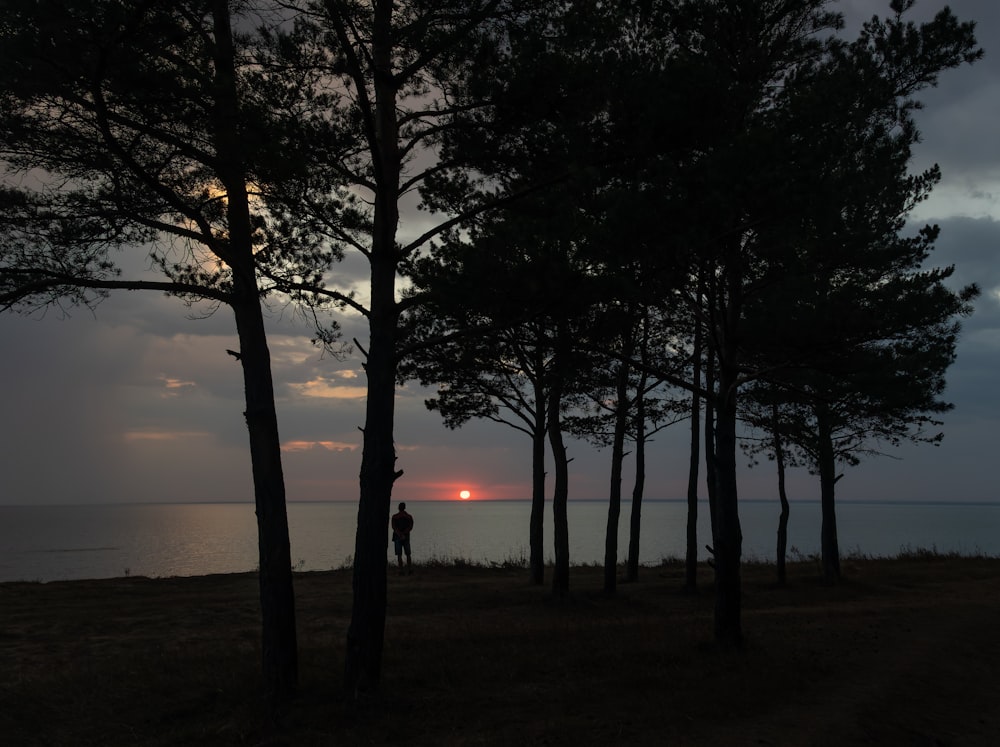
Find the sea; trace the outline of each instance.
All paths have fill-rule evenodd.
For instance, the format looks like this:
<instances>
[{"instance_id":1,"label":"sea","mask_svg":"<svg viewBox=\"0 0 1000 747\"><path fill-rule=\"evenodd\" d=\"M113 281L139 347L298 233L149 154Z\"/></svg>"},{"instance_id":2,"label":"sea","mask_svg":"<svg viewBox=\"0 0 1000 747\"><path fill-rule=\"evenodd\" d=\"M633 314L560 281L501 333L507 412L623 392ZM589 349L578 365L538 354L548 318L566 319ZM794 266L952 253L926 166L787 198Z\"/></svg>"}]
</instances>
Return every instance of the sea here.
<instances>
[{"instance_id":1,"label":"sea","mask_svg":"<svg viewBox=\"0 0 1000 747\"><path fill-rule=\"evenodd\" d=\"M252 503L196 503L39 506L0 506L0 582L17 581L43 582L128 576L171 577L254 571L257 567L256 521ZM1000 503L843 503L838 506L838 530L842 556L884 557L925 550L966 555L1000 556ZM411 501L407 509L416 519L411 541L415 561L520 564L528 558L529 501ZM297 572L349 568L354 550L358 505L348 502L306 502L288 504L292 565ZM687 507L683 501L645 499L641 508L640 563L650 565L684 557ZM569 502L570 563L603 564L608 508L605 501ZM744 559L774 563L779 505L770 501L747 501L740 504ZM820 553L820 503L799 502L791 505L788 540L788 559L803 559ZM701 558L707 559L710 533L707 504L699 504L699 545ZM624 500L619 525L619 561L626 558L631 504ZM545 519L545 554L551 562L553 543L551 504L547 504Z\"/></svg>"}]
</instances>

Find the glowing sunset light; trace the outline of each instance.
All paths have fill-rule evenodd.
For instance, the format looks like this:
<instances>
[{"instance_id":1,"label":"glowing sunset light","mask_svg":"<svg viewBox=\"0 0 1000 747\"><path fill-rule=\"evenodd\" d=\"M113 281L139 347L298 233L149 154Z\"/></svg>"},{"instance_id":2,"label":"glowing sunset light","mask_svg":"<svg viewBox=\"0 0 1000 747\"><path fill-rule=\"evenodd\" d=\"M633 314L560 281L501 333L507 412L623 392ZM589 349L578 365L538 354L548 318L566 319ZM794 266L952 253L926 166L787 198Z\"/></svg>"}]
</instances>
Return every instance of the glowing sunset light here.
<instances>
[{"instance_id":1,"label":"glowing sunset light","mask_svg":"<svg viewBox=\"0 0 1000 747\"><path fill-rule=\"evenodd\" d=\"M471 496L471 492L466 489L460 490L459 497L463 500L468 500Z\"/></svg>"}]
</instances>

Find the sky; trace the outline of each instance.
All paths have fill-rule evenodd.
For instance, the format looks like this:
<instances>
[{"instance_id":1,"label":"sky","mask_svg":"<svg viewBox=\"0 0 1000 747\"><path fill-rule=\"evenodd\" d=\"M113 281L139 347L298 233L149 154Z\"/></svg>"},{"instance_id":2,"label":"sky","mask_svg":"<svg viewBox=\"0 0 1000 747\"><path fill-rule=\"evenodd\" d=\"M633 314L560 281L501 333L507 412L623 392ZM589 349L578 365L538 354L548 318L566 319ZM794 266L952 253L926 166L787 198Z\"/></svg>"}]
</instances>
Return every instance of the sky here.
<instances>
[{"instance_id":1,"label":"sky","mask_svg":"<svg viewBox=\"0 0 1000 747\"><path fill-rule=\"evenodd\" d=\"M232 313L148 292L118 292L95 308L50 309L44 316L0 316L0 505L253 500L240 366L225 350L238 348ZM977 36L987 55L976 65L944 73L938 88L924 93L917 120L923 136L915 152L914 171L939 163L944 177L933 195L912 217L913 227L935 222L943 228L931 265L955 265L954 287L976 282L983 289L972 316L964 322L957 360L950 370L945 398L956 406L943 417L945 438L940 446L907 446L848 470L838 485L839 501L998 501L995 441L1000 430L1000 402L996 373L1000 365L1000 86L1000 4L992 0L955 0L950 6L962 20L977 20ZM365 381L358 352L339 361L310 344L310 324L290 309L272 305L267 312L287 494L289 501L357 500ZM395 483L394 500L454 500L464 488L474 499L524 499L530 496L530 440L524 435L498 423L476 422L451 432L423 404L429 392L410 385L398 391L395 438L402 477ZM684 422L658 434L648 446L647 499L681 499L686 495L688 431ZM610 453L570 439L571 500L604 500L609 492ZM774 469L766 463L740 472L740 499L776 500ZM788 475L791 501L819 499L818 480L801 469ZM863 18L888 8L888 1L849 0L837 4L853 28ZM361 318L344 317L345 339L367 337ZM362 284L367 269L355 260L337 269ZM403 237L420 232L412 210L407 210L400 229ZM915 18L932 14L946 3L920 0ZM626 459L624 493L631 493L631 459Z\"/></svg>"}]
</instances>

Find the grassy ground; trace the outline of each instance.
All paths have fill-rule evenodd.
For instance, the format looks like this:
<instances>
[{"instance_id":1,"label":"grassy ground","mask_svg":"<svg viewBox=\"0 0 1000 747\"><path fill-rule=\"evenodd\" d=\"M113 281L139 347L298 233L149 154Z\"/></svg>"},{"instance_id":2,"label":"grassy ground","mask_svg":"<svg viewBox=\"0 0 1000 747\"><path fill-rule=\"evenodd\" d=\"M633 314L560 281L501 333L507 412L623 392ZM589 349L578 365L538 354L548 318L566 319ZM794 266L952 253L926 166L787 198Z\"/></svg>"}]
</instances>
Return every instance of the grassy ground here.
<instances>
[{"instance_id":1,"label":"grassy ground","mask_svg":"<svg viewBox=\"0 0 1000 747\"><path fill-rule=\"evenodd\" d=\"M682 567L644 568L637 583L620 586L616 599L602 597L600 568L573 568L571 599L554 602L546 589L528 585L526 570L451 566L419 567L411 577L391 573L382 695L360 707L347 707L340 697L344 637L350 610L350 574L346 571L296 574L301 677L300 693L272 726L260 699L257 585L254 575L0 584L0 741L6 745L626 745L989 745L1000 731L1000 559L924 557L847 561L842 585L823 587L814 563L793 564L786 588L773 586L774 567L753 565L744 568L744 651L727 653L713 646L711 577L706 568L698 596L681 595Z\"/></svg>"}]
</instances>

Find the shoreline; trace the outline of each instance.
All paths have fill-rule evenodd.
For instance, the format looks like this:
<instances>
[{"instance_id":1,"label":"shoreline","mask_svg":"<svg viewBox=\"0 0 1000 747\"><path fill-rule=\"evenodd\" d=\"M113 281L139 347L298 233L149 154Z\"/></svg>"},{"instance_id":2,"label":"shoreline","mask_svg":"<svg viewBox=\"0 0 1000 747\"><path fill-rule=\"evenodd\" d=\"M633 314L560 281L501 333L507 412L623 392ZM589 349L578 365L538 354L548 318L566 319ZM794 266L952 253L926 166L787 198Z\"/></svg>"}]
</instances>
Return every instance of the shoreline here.
<instances>
[{"instance_id":1,"label":"shoreline","mask_svg":"<svg viewBox=\"0 0 1000 747\"><path fill-rule=\"evenodd\" d=\"M841 563L851 563L875 561L956 560L1000 560L1000 555L983 552L962 553L957 551L941 552L934 548L917 547L903 550L896 554L882 555L853 552L841 554ZM161 580L168 579L193 579L211 577L256 576L258 572L255 568L246 570L214 572L185 575L152 575L125 573L114 576L39 580L27 579L0 580L0 584L43 584L106 581L129 579ZM509 558L503 561L477 560L460 557L433 557L428 559L412 561L415 568L431 569L516 570L527 572L528 564L525 558ZM639 563L640 569L651 571L659 569L683 569L685 561L681 558L662 558L658 563ZM787 566L820 563L819 553L804 554L796 551L790 552L786 561ZM301 569L293 566L293 577L308 575L351 571L353 566L346 563L338 567L326 569ZM754 556L746 556L741 559L741 567L765 567L776 568L777 564L773 559ZM603 569L602 562L576 563L570 562L569 570ZM393 571L396 556L387 555L387 566L390 576ZM549 559L545 564L546 571L550 572L555 562ZM707 566L707 560L699 560L699 569ZM619 563L618 568L622 570L625 563Z\"/></svg>"}]
</instances>

